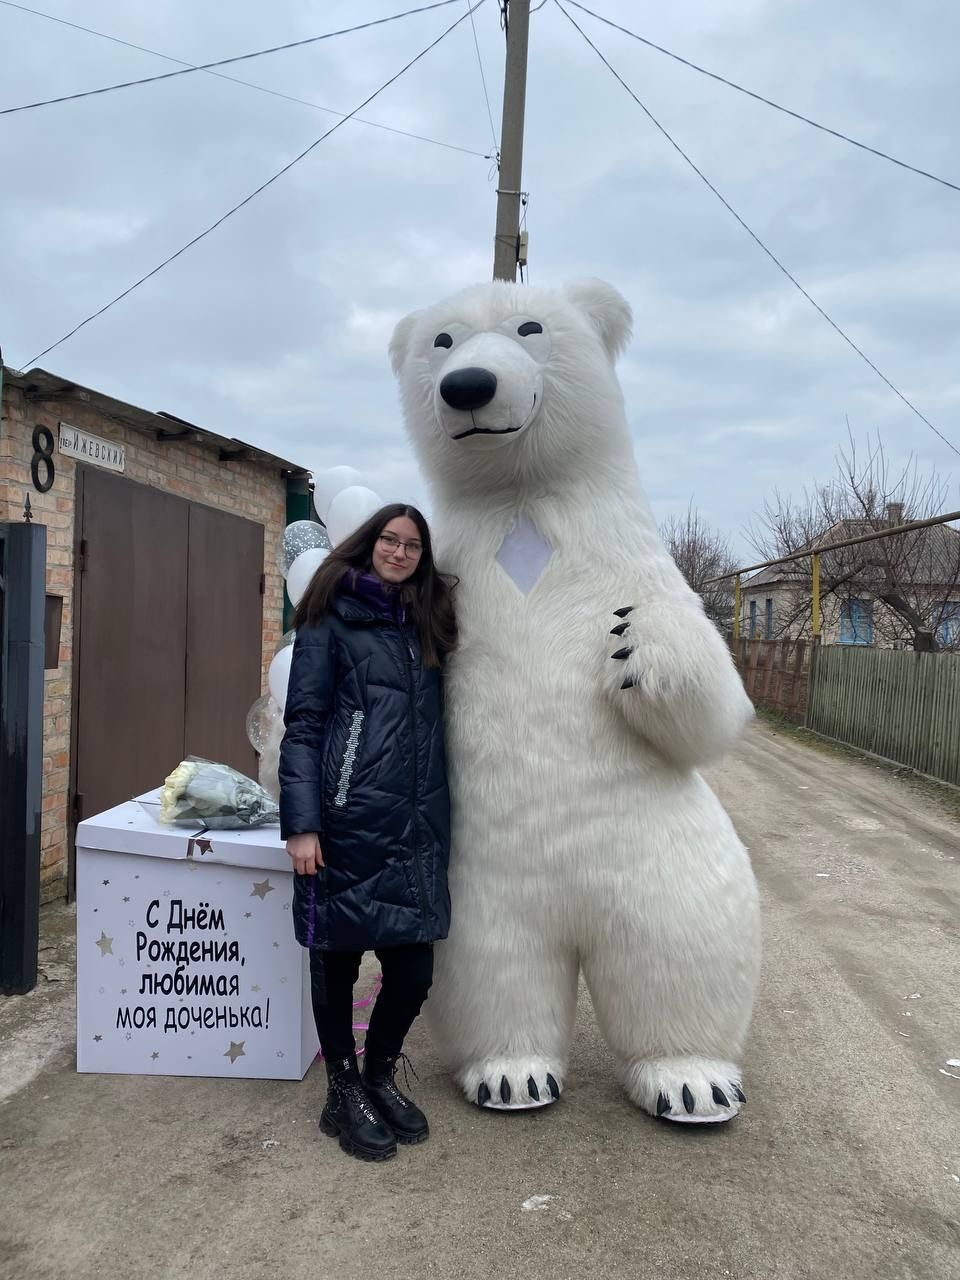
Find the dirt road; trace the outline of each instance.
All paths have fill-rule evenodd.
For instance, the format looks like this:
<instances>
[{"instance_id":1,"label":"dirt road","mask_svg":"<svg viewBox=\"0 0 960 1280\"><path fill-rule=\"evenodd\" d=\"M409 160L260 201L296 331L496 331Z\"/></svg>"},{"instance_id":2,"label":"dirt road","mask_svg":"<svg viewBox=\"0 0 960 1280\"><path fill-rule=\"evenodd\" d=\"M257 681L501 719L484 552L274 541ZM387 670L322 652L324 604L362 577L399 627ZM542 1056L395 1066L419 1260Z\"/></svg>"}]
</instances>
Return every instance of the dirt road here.
<instances>
[{"instance_id":1,"label":"dirt road","mask_svg":"<svg viewBox=\"0 0 960 1280\"><path fill-rule=\"evenodd\" d=\"M960 1268L960 825L929 796L869 764L828 755L757 724L727 763L709 775L751 851L763 894L765 959L744 1081L749 1103L735 1125L695 1131L646 1119L625 1102L584 996L567 1090L559 1106L525 1116L484 1115L463 1103L441 1072L423 1028L416 1028L409 1048L423 1079L415 1092L434 1125L430 1142L381 1167L350 1161L316 1131L323 1073L315 1066L303 1084L76 1075L69 996L38 992L32 1003L0 1009L0 1076L10 1094L0 1108L0 1276L26 1280L163 1277L341 1280L453 1277L457 1280L753 1277L951 1280Z\"/></svg>"}]
</instances>

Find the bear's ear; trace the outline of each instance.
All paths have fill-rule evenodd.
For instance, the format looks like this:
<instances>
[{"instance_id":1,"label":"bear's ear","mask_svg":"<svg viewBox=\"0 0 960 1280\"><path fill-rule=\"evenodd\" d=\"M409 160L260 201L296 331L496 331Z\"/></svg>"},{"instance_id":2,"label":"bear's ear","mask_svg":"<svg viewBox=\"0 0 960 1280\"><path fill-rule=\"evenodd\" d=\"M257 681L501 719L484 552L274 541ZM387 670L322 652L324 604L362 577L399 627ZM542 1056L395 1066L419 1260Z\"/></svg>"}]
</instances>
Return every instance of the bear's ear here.
<instances>
[{"instance_id":1,"label":"bear's ear","mask_svg":"<svg viewBox=\"0 0 960 1280\"><path fill-rule=\"evenodd\" d=\"M392 367L395 377L399 375L407 354L410 338L420 314L418 311L405 317L398 322L393 332L389 346L389 353Z\"/></svg>"},{"instance_id":2,"label":"bear's ear","mask_svg":"<svg viewBox=\"0 0 960 1280\"><path fill-rule=\"evenodd\" d=\"M586 315L597 331L605 348L611 359L615 360L625 347L630 338L632 326L632 312L626 300L610 285L596 278L568 283L563 289L564 296Z\"/></svg>"}]
</instances>

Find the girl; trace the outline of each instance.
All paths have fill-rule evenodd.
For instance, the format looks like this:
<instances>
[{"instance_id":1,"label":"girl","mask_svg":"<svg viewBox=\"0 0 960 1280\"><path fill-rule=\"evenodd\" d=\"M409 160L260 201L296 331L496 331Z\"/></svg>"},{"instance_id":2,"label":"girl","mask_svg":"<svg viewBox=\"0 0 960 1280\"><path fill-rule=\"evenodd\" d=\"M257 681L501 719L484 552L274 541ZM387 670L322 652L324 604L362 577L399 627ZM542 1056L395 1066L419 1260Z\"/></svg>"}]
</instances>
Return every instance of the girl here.
<instances>
[{"instance_id":1,"label":"girl","mask_svg":"<svg viewBox=\"0 0 960 1280\"><path fill-rule=\"evenodd\" d=\"M294 924L298 941L309 949L314 1013L330 1086L319 1124L346 1152L371 1161L395 1156L397 1143L422 1142L429 1134L426 1116L397 1087L394 1077L403 1042L427 995L433 972L432 942L446 937L451 913L446 876L449 853L449 805L443 742L441 681L443 660L456 644L456 630L450 585L434 568L428 525L419 510L400 504L383 508L328 555L299 603L279 768L281 833L294 864ZM361 1078L352 1029L354 988L363 951L374 948L384 977L370 1020Z\"/></svg>"}]
</instances>

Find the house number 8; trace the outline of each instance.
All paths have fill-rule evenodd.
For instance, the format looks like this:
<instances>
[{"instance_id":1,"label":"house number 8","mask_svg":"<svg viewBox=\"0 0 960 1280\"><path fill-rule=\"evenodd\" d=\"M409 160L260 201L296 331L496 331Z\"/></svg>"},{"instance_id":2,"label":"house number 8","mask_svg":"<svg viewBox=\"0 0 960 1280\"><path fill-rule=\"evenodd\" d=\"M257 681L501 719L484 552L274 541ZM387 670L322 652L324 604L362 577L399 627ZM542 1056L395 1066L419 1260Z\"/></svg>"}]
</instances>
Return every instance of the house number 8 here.
<instances>
[{"instance_id":1,"label":"house number 8","mask_svg":"<svg viewBox=\"0 0 960 1280\"><path fill-rule=\"evenodd\" d=\"M53 461L54 437L46 426L36 425L32 434L32 441L34 452L31 462L31 475L34 487L40 492L47 492L53 485L55 478L55 470ZM41 465L44 473L41 480Z\"/></svg>"}]
</instances>

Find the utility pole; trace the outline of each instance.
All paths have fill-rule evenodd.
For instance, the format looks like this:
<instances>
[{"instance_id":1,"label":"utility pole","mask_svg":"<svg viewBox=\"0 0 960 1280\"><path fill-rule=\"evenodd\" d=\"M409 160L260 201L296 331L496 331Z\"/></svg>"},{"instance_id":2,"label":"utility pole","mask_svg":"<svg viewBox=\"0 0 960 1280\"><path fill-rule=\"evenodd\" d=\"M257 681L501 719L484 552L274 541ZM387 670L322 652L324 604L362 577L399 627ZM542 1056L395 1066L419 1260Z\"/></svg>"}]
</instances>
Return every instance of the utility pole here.
<instances>
[{"instance_id":1,"label":"utility pole","mask_svg":"<svg viewBox=\"0 0 960 1280\"><path fill-rule=\"evenodd\" d=\"M527 59L530 0L508 0L504 5L506 28L506 56L498 186L498 194L494 255L494 279L515 281L519 252L519 230Z\"/></svg>"}]
</instances>

